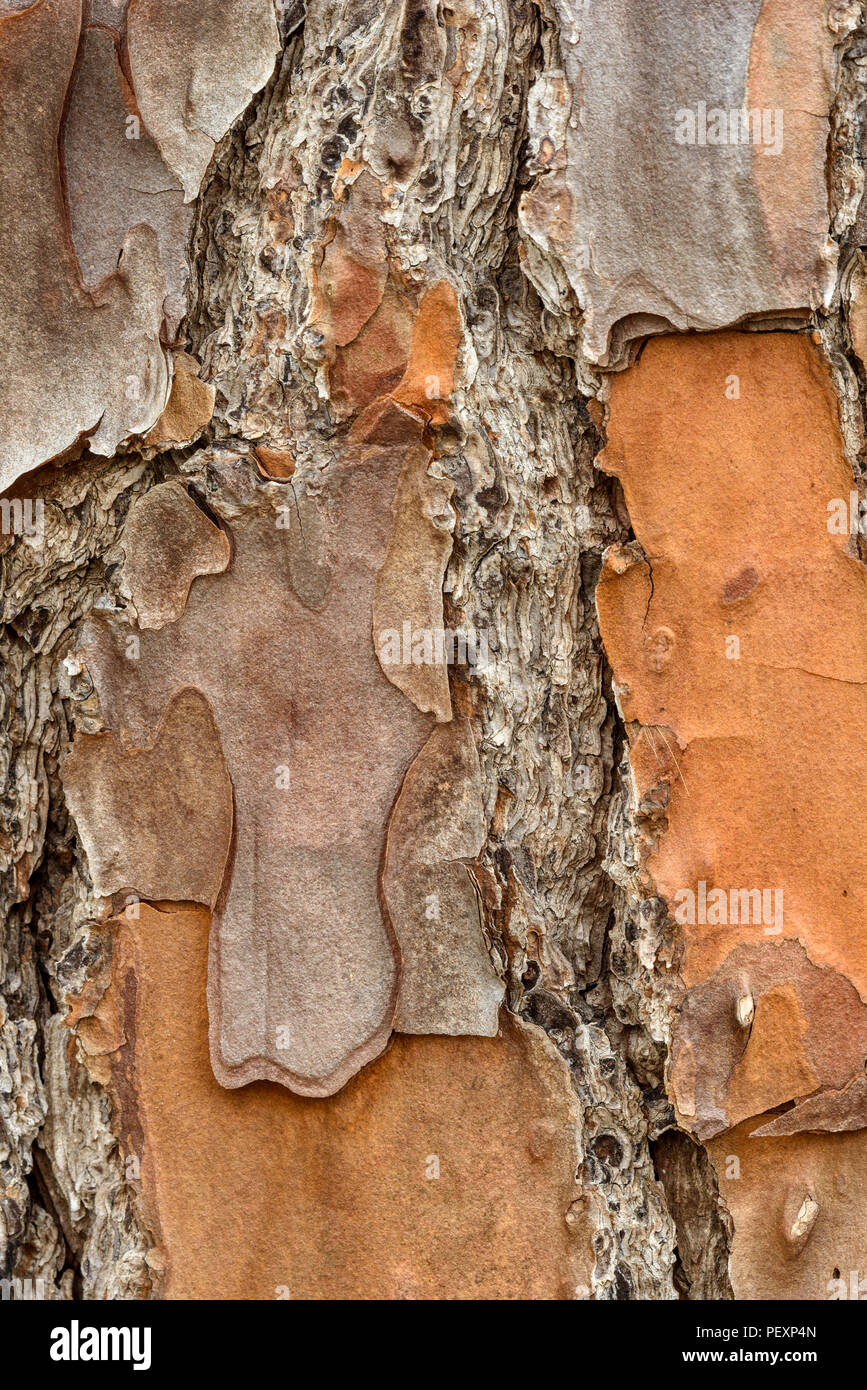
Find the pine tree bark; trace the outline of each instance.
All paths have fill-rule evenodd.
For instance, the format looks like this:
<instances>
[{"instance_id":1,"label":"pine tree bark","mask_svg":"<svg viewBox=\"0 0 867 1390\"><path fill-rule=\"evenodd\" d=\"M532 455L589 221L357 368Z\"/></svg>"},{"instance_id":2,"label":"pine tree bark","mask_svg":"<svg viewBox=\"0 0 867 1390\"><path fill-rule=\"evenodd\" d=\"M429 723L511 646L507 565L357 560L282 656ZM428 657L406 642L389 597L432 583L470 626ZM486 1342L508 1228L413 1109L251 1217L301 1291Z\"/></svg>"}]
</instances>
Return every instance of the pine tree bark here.
<instances>
[{"instance_id":1,"label":"pine tree bark","mask_svg":"<svg viewBox=\"0 0 867 1390\"><path fill-rule=\"evenodd\" d=\"M186 7L178 0L40 0L0 5L4 403L2 927L0 958L0 1268L6 1292L57 1298L822 1298L854 1259L865 1188L863 876L855 871L865 597L858 496L863 443L862 56L867 40L859 5L723 4L713 34L682 4L602 0L223 1ZM697 887L778 891L792 916L691 923L677 908ZM708 140L708 111L760 113ZM836 496L847 499L844 529L824 521Z\"/></svg>"}]
</instances>

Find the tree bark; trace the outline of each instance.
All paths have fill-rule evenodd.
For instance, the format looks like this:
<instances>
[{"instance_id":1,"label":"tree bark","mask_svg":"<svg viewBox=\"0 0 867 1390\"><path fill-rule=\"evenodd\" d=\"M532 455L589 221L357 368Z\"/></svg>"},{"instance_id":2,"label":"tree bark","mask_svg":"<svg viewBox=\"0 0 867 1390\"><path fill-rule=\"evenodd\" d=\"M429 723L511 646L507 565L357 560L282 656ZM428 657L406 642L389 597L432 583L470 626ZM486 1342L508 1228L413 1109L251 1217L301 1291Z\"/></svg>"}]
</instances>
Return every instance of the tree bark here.
<instances>
[{"instance_id":1,"label":"tree bark","mask_svg":"<svg viewBox=\"0 0 867 1390\"><path fill-rule=\"evenodd\" d=\"M686 3L616 0L202 1L195 21L181 0L0 4L4 379L2 927L0 957L0 1266L5 1298L331 1298L826 1299L857 1264L865 1195L863 901L855 804L863 775L864 561L860 498L865 347L861 132L865 30L859 5L723 3L712 32Z\"/></svg>"}]
</instances>

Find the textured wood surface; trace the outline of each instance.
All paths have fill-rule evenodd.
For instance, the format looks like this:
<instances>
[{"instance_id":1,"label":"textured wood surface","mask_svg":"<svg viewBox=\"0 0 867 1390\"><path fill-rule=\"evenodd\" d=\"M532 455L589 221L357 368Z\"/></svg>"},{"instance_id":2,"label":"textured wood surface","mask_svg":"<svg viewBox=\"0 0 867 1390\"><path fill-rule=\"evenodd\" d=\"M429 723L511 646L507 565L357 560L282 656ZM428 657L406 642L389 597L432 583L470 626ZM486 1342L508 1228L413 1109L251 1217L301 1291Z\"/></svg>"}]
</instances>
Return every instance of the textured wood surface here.
<instances>
[{"instance_id":1,"label":"textured wood surface","mask_svg":"<svg viewBox=\"0 0 867 1390\"><path fill-rule=\"evenodd\" d=\"M867 286L862 137L867 33L858 4L724 0L710 11L681 0L306 0L3 0L0 4L0 654L0 1268L11 1279L40 1279L47 1298L832 1298L858 1263L866 1191L864 880L858 812L864 784L864 416Z\"/></svg>"}]
</instances>

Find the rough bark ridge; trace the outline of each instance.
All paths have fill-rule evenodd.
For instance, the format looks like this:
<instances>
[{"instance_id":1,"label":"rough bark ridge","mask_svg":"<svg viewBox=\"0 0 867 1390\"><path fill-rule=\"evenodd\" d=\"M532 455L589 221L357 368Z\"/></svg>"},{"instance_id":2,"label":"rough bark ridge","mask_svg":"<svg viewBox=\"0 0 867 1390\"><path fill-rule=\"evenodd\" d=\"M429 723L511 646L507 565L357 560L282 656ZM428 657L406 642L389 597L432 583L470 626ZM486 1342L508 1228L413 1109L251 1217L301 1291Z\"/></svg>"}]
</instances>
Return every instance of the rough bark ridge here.
<instances>
[{"instance_id":1,"label":"rough bark ridge","mask_svg":"<svg viewBox=\"0 0 867 1390\"><path fill-rule=\"evenodd\" d=\"M51 91L26 131L0 97L11 285L2 322L9 427L4 435L2 929L0 947L0 1274L58 1297L821 1297L855 1262L865 1187L863 900L854 837L865 675L863 528L849 524L863 444L865 312L861 139L867 33L859 5L723 3L710 33L687 4L398 0L224 1L188 30L180 0L0 5L0 54L20 109ZM676 909L700 890L780 892L784 918L692 919ZM844 532L825 523L837 495L847 500Z\"/></svg>"}]
</instances>

